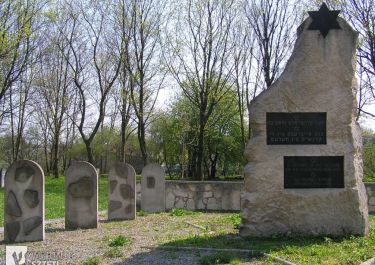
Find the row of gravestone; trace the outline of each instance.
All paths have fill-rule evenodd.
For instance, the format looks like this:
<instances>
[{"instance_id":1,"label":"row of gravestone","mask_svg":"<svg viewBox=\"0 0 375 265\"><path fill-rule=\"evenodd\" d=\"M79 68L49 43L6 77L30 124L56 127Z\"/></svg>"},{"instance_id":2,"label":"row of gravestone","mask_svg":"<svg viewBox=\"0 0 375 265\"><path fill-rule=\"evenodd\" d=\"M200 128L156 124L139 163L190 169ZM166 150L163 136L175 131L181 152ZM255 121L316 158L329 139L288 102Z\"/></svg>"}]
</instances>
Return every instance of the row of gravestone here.
<instances>
[{"instance_id":1,"label":"row of gravestone","mask_svg":"<svg viewBox=\"0 0 375 265\"><path fill-rule=\"evenodd\" d=\"M43 170L36 162L28 160L21 160L13 163L9 168L5 177L4 238L5 242L22 242L44 240L45 235L44 176ZM74 229L96 228L98 224L98 173L94 166L87 162L73 162L66 172L65 183L65 229ZM134 168L129 164L117 162L111 169L108 179L109 196L108 215L108 220L130 220L136 217L136 176ZM165 211L165 173L161 166L154 164L150 164L143 169L141 182L142 196L141 206L142 210L150 212L158 212Z\"/></svg>"}]
</instances>

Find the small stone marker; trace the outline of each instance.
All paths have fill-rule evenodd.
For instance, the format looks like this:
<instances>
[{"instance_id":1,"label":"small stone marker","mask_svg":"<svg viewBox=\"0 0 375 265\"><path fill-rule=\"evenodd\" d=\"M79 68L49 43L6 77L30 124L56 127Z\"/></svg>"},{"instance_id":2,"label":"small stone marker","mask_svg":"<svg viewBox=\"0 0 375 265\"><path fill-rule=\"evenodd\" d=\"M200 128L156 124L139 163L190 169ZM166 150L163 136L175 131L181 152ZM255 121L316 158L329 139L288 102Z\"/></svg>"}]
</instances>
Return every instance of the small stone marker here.
<instances>
[{"instance_id":1,"label":"small stone marker","mask_svg":"<svg viewBox=\"0 0 375 265\"><path fill-rule=\"evenodd\" d=\"M240 232L242 236L265 237L284 234L345 236L350 235L365 235L369 232L368 220L367 197L362 180L363 172L361 131L356 120L356 79L355 75L356 55L356 44L358 33L353 30L344 19L337 17L339 11L329 11L324 3L319 11L309 12L310 17L305 20L298 29L298 35L293 52L284 71L275 83L256 97L250 105L250 123L253 130L253 136L249 141L245 152L248 162L245 171L245 191L242 198L243 211Z\"/></svg>"},{"instance_id":2,"label":"small stone marker","mask_svg":"<svg viewBox=\"0 0 375 265\"><path fill-rule=\"evenodd\" d=\"M109 196L108 219L111 220L128 220L135 219L136 213L136 174L134 169L131 165L120 162L116 162L110 170L108 178Z\"/></svg>"},{"instance_id":3,"label":"small stone marker","mask_svg":"<svg viewBox=\"0 0 375 265\"><path fill-rule=\"evenodd\" d=\"M160 165L156 164L150 164L143 168L142 172L141 185L141 209L148 212L161 212L165 211L165 171Z\"/></svg>"},{"instance_id":4,"label":"small stone marker","mask_svg":"<svg viewBox=\"0 0 375 265\"><path fill-rule=\"evenodd\" d=\"M4 224L4 238L5 242L13 243L20 242L37 241L44 240L45 231L44 230L44 174L42 169L36 162L28 160L20 160L13 163L6 172L5 179L5 186L4 199L5 203L4 216L5 217Z\"/></svg>"},{"instance_id":5,"label":"small stone marker","mask_svg":"<svg viewBox=\"0 0 375 265\"><path fill-rule=\"evenodd\" d=\"M79 161L81 162L73 162L66 172L65 187L65 229L78 229L97 228L98 222L98 175L94 166L87 162Z\"/></svg>"}]
</instances>

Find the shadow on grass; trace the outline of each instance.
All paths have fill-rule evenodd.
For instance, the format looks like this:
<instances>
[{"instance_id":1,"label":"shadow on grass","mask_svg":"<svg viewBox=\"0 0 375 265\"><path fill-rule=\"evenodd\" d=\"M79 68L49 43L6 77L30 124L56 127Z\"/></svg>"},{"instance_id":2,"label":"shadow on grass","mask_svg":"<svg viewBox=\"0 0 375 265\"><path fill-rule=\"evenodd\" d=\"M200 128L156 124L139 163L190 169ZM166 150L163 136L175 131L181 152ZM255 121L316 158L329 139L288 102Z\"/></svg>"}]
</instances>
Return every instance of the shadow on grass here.
<instances>
[{"instance_id":1,"label":"shadow on grass","mask_svg":"<svg viewBox=\"0 0 375 265\"><path fill-rule=\"evenodd\" d=\"M304 247L314 245L318 245L327 243L327 241L331 242L339 243L345 240L349 239L349 237L339 237L335 238L321 237L281 237L283 236L268 238L261 238L241 237L237 234L224 234L212 236L213 235L205 234L204 235L194 236L188 238L171 241L163 245L164 246L192 247L226 249L226 248L235 249L240 249L253 250L266 253L279 250L288 247Z\"/></svg>"},{"instance_id":2,"label":"shadow on grass","mask_svg":"<svg viewBox=\"0 0 375 265\"><path fill-rule=\"evenodd\" d=\"M210 264L227 264L226 262L214 263L211 262L207 263L207 261L218 255L223 256L222 261L226 259L229 260L234 260L244 262L257 261L262 260L262 257L257 256L252 257L247 254L241 253L232 253L212 251L205 251L182 250L177 251L165 250L156 248L152 250L144 250L144 252L139 253L135 254L128 258L122 261L114 263L116 265L146 265L155 264L172 265L181 264L185 265Z\"/></svg>"},{"instance_id":3,"label":"shadow on grass","mask_svg":"<svg viewBox=\"0 0 375 265\"><path fill-rule=\"evenodd\" d=\"M342 264L347 258L352 259L354 263L358 261L364 261L372 256L369 250L374 244L374 239L373 235L366 237L355 236L335 237L305 237L299 236L289 237L283 236L268 238L261 238L241 237L237 234L231 233L227 234L213 235L206 233L205 234L197 235L182 239L176 239L160 245L152 250L145 249L142 253L138 253L117 264L129 265L136 264L199 264L200 257L219 252L219 249L232 249L249 250L248 254L239 251L229 252L225 255L231 255L245 261L259 261L267 259L261 253L267 253L273 256L280 251L288 257L292 256L294 260L298 260L313 256L312 264L320 264L316 261L327 259L327 255ZM362 253L343 255L340 252L348 249L348 247L361 246L366 246L361 249ZM334 252L324 252L328 248L333 248ZM162 263L154 262L160 258L163 262ZM214 251L208 251L207 248L218 249ZM201 250L194 250L191 248L201 248ZM174 260L177 255L178 263Z\"/></svg>"}]
</instances>

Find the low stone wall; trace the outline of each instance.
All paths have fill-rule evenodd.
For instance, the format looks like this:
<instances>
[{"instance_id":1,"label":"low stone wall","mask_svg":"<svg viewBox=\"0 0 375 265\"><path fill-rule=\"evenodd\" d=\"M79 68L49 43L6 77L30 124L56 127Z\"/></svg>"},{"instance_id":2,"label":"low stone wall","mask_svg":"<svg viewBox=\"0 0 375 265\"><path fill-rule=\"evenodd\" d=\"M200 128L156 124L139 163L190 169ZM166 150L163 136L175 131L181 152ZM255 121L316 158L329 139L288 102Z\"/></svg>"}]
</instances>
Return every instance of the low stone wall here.
<instances>
[{"instance_id":1,"label":"low stone wall","mask_svg":"<svg viewBox=\"0 0 375 265\"><path fill-rule=\"evenodd\" d=\"M366 187L368 198L369 213L375 213L375 182L366 182L368 183L364 183Z\"/></svg>"},{"instance_id":2,"label":"low stone wall","mask_svg":"<svg viewBox=\"0 0 375 265\"><path fill-rule=\"evenodd\" d=\"M223 181L166 181L166 207L168 211L174 208L183 208L191 210L241 210L241 194L243 190L244 184L242 181L233 182ZM367 182L365 184L368 196L369 210L370 213L375 213L375 182ZM141 188L140 183L137 183L137 204L139 207L141 196Z\"/></svg>"},{"instance_id":3,"label":"low stone wall","mask_svg":"<svg viewBox=\"0 0 375 265\"><path fill-rule=\"evenodd\" d=\"M243 181L166 181L166 209L170 210L174 208L182 208L190 210L234 210L238 211L241 210L241 195L244 185ZM140 206L141 194L141 188L139 182L137 185L137 205Z\"/></svg>"},{"instance_id":4,"label":"low stone wall","mask_svg":"<svg viewBox=\"0 0 375 265\"><path fill-rule=\"evenodd\" d=\"M166 181L166 209L181 208L192 210L241 210L241 195L244 184L242 181L238 182L226 181L182 181Z\"/></svg>"}]
</instances>

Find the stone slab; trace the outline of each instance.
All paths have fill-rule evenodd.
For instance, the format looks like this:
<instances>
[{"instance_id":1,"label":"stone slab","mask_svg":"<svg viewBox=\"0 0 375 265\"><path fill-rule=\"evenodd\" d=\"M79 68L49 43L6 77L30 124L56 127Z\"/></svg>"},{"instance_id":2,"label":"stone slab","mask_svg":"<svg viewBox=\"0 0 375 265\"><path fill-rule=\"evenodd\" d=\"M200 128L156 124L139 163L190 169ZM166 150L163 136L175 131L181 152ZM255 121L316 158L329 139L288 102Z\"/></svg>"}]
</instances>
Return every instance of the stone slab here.
<instances>
[{"instance_id":1,"label":"stone slab","mask_svg":"<svg viewBox=\"0 0 375 265\"><path fill-rule=\"evenodd\" d=\"M312 18L307 18L298 29L298 35L294 49L284 71L271 87L257 96L250 105L250 123L254 136L249 140L245 153L248 163L245 169L245 190L242 203L243 211L240 235L263 237L294 234L311 236L320 235L366 235L369 230L368 219L367 196L362 180L362 144L361 131L356 119L357 112L355 67L356 63L356 45L358 33L353 30L344 19L337 17L341 29L332 29L325 38L318 30L307 30L312 22ZM284 156L344 156L344 188L316 188L284 189ZM267 113L326 113L326 144L300 145L267 145Z\"/></svg>"},{"instance_id":2,"label":"stone slab","mask_svg":"<svg viewBox=\"0 0 375 265\"><path fill-rule=\"evenodd\" d=\"M109 186L108 185L109 192L108 220L130 220L135 219L136 215L136 173L134 169L131 165L121 162L117 162L111 167L108 178Z\"/></svg>"},{"instance_id":3,"label":"stone slab","mask_svg":"<svg viewBox=\"0 0 375 265\"><path fill-rule=\"evenodd\" d=\"M165 171L160 165L156 164L149 164L143 168L142 172L141 185L141 192L142 196L141 203L141 209L148 212L161 212L165 211L166 207L165 196Z\"/></svg>"},{"instance_id":4,"label":"stone slab","mask_svg":"<svg viewBox=\"0 0 375 265\"><path fill-rule=\"evenodd\" d=\"M8 169L5 176L4 209L4 224L5 222L4 238L5 242L13 243L22 242L39 241L44 240L45 234L45 224L44 215L45 211L44 200L44 174L42 169L36 162L28 160L20 160L13 163Z\"/></svg>"},{"instance_id":5,"label":"stone slab","mask_svg":"<svg viewBox=\"0 0 375 265\"><path fill-rule=\"evenodd\" d=\"M65 181L65 228L70 230L77 229L97 228L98 224L98 173L94 166L87 162L79 161L74 161L69 167L66 172Z\"/></svg>"}]
</instances>

